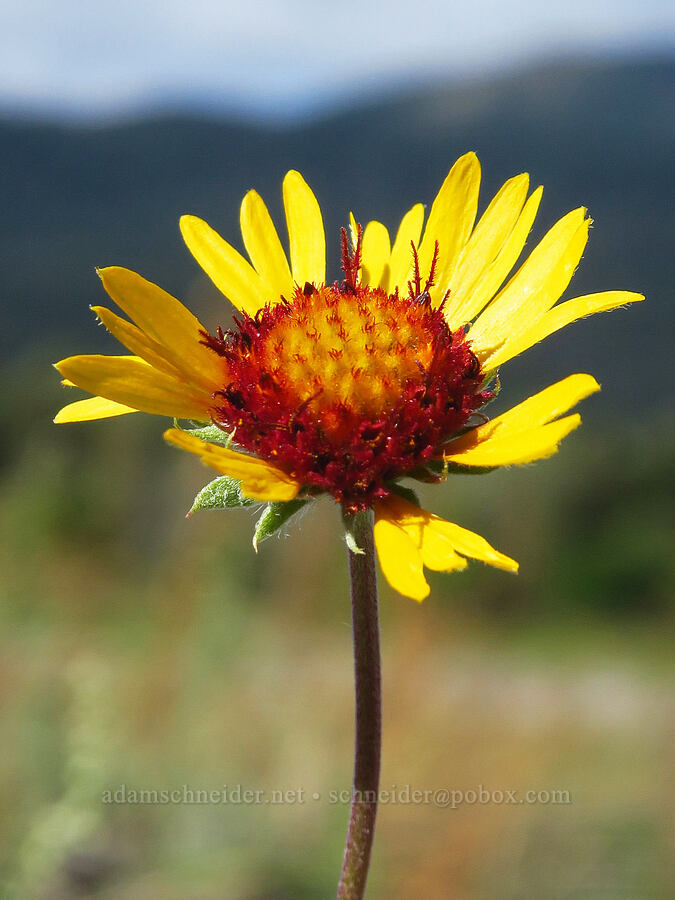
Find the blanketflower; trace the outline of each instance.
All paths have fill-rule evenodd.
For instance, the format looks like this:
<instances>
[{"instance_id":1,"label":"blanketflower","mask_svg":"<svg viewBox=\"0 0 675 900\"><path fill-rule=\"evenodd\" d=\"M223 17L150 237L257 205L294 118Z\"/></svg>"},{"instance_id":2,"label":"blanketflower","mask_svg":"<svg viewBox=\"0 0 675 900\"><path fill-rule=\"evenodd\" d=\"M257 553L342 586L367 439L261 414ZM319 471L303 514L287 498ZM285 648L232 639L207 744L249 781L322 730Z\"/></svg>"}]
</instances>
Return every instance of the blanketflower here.
<instances>
[{"instance_id":1,"label":"blanketflower","mask_svg":"<svg viewBox=\"0 0 675 900\"><path fill-rule=\"evenodd\" d=\"M263 200L252 190L241 205L241 232L250 263L203 221L190 215L180 219L183 238L200 266L239 312L232 329L211 334L178 300L132 271L117 266L98 270L106 291L131 321L104 307L93 307L103 324L134 355L69 357L56 365L66 381L96 396L66 405L54 419L59 423L90 420L143 411L212 427L167 430L167 441L196 455L228 479L228 498L236 486L239 505L255 500L269 502L267 516L281 523L306 501L328 492L348 513L373 508L375 541L382 571L393 589L420 601L430 592L422 569L449 571L465 568L469 557L514 572L518 564L477 535L420 508L413 493L398 483L403 478L442 482L452 470L486 470L545 458L555 453L561 440L581 423L569 410L600 387L590 374L571 375L491 420L479 411L496 393L498 368L545 337L581 317L644 299L625 290L596 293L559 303L583 254L591 221L582 207L560 218L506 282L522 252L542 197L541 187L530 193L527 173L506 181L476 224L481 165L471 152L453 165L426 217L420 203L405 213L392 244L385 225L371 220L363 231L351 217L351 246L343 229L341 282L326 282L324 222L315 196L298 171L289 171L282 185L290 254L288 258Z\"/></svg>"}]
</instances>

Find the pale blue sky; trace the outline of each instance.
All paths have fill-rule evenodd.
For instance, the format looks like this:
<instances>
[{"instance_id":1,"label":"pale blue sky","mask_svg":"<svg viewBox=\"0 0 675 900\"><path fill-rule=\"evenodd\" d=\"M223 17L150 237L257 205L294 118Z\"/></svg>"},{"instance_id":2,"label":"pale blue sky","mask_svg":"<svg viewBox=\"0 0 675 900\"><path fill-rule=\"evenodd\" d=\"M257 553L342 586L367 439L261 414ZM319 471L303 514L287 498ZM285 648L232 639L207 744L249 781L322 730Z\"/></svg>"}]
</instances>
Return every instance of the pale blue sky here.
<instances>
[{"instance_id":1,"label":"pale blue sky","mask_svg":"<svg viewBox=\"0 0 675 900\"><path fill-rule=\"evenodd\" d=\"M343 0L329 4L308 0L127 0L0 0L0 106L59 114L107 116L180 101L283 118L379 90L438 76L475 77L553 57L576 55L606 58L616 53L672 51L675 41L675 4L670 0L567 0L550 4L526 0L466 0L459 2L436 0Z\"/></svg>"}]
</instances>

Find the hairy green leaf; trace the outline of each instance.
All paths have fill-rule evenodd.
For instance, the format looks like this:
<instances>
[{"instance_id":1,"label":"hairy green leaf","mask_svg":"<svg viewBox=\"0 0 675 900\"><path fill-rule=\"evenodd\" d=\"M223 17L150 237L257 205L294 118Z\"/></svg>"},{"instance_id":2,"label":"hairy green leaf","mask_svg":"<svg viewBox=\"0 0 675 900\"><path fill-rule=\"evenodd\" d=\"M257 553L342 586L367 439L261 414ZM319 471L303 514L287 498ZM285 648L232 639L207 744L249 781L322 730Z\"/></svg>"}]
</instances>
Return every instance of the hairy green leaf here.
<instances>
[{"instance_id":1,"label":"hairy green leaf","mask_svg":"<svg viewBox=\"0 0 675 900\"><path fill-rule=\"evenodd\" d=\"M240 508L250 506L258 502L242 495L239 481L227 476L220 476L212 481L199 491L188 514L190 516L199 510L227 509Z\"/></svg>"},{"instance_id":2,"label":"hairy green leaf","mask_svg":"<svg viewBox=\"0 0 675 900\"><path fill-rule=\"evenodd\" d=\"M194 428L183 428L178 421L174 419L174 426L206 442L210 442L220 444L228 448L232 442L234 435L234 429L229 435L216 425L210 425Z\"/></svg>"},{"instance_id":3,"label":"hairy green leaf","mask_svg":"<svg viewBox=\"0 0 675 900\"><path fill-rule=\"evenodd\" d=\"M270 502L265 509L256 523L253 541L253 546L256 552L259 544L274 534L296 513L307 504L307 500L295 499L287 502L281 501Z\"/></svg>"}]
</instances>

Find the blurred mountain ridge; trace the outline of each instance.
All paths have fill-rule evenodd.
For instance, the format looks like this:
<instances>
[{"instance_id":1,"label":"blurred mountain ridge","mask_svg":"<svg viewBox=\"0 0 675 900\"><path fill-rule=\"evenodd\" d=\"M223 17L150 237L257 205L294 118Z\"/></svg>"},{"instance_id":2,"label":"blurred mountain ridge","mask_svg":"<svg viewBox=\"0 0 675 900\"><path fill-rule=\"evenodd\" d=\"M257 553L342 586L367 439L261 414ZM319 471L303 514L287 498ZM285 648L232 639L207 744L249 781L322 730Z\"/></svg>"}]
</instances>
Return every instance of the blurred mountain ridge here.
<instances>
[{"instance_id":1,"label":"blurred mountain ridge","mask_svg":"<svg viewBox=\"0 0 675 900\"><path fill-rule=\"evenodd\" d=\"M0 190L5 214L0 223L0 259L5 327L0 334L0 351L11 359L37 347L47 360L74 352L117 351L101 329L94 329L86 306L106 301L93 271L94 265L122 264L135 269L191 303L210 327L231 321L205 282L180 240L176 220L185 211L203 216L239 247L238 206L247 188L258 188L281 225L281 178L289 167L301 170L316 192L325 214L330 278L338 277L338 231L352 207L359 220L382 219L394 233L403 212L416 201L430 202L453 160L468 149L476 149L483 167L482 208L506 177L529 170L534 185L545 184L544 200L528 248L558 217L577 205L587 206L595 221L590 243L568 295L619 288L644 292L650 302L572 327L512 364L515 381L547 383L577 367L591 370L613 387L607 412L638 412L673 388L668 334L675 318L668 294L673 231L672 164L675 139L673 62L637 60L631 64L555 63L494 80L458 86L428 85L292 127L266 127L230 121L175 115L101 126L77 127L9 119L0 120ZM645 391L645 381L660 385L660 394Z\"/></svg>"}]
</instances>

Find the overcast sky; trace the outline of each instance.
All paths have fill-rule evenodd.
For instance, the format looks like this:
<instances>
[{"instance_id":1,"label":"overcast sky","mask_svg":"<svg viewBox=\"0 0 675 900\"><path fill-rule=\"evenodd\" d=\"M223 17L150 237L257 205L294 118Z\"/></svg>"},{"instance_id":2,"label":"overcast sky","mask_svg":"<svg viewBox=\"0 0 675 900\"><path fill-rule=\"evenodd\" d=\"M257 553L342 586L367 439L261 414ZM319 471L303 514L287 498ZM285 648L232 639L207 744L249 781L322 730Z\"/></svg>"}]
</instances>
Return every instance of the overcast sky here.
<instances>
[{"instance_id":1,"label":"overcast sky","mask_svg":"<svg viewBox=\"0 0 675 900\"><path fill-rule=\"evenodd\" d=\"M339 0L326 4L315 0L105 0L0 0L0 106L59 114L100 116L182 101L258 114L285 117L376 90L439 75L476 76L556 56L587 55L604 58L617 53L672 50L675 43L675 3L671 0L573 0L548 3L535 0L444 0Z\"/></svg>"}]
</instances>

